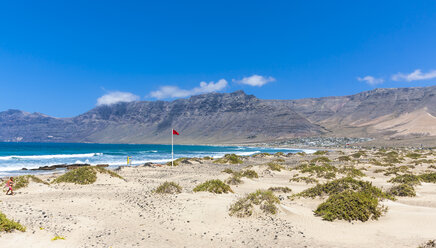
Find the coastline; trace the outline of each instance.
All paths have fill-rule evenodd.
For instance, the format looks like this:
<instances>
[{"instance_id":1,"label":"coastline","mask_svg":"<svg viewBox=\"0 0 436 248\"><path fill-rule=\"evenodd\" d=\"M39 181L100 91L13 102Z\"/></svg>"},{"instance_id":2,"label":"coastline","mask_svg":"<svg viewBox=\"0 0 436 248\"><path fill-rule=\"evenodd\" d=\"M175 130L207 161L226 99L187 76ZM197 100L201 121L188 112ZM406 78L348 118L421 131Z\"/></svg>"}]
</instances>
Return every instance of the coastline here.
<instances>
[{"instance_id":1,"label":"coastline","mask_svg":"<svg viewBox=\"0 0 436 248\"><path fill-rule=\"evenodd\" d=\"M256 207L252 216L245 218L229 216L229 207L241 197L258 189L267 189L271 187L290 187L295 194L316 185L290 181L299 171L291 170L305 161L311 161L321 155L308 154L304 156L296 154L287 156L278 154L269 156L251 156L242 158L243 164L218 164L213 161L193 159L187 159L176 166L148 166L122 167L116 171L125 181L99 173L95 183L88 185L65 183L47 185L33 182L13 196L0 195L0 207L6 216L26 226L27 232L2 233L0 240L1 244L40 247L118 247L122 246L143 247L178 247L182 246L235 247L272 247L376 247L381 243L389 247L415 247L430 239L434 239L433 225L436 221L436 184L424 183L416 187L417 197L401 197L396 201L384 200L380 203L390 208L379 220L349 222L338 220L329 222L313 215L313 211L324 199L303 198L294 200L288 199L291 193L274 193L280 200L277 214L264 214ZM387 169L368 162L373 158L378 158L375 151L366 150L366 156L354 160L359 162L338 162L337 157L350 156L359 150L332 151L325 155L336 166L351 165L362 170L366 174L361 180L369 181L385 190L393 185L387 182L391 176L375 173L375 169ZM256 171L260 178L242 178L243 184L229 186L235 193L219 194L192 191L198 184L211 179L227 180L230 175L223 172L224 169ZM183 188L180 194L161 195L152 192L165 181L175 181ZM416 174L431 169L428 164L422 164L410 169ZM276 161L284 168L279 171L272 170L267 164ZM59 174L48 174L40 177L45 181L52 181ZM428 160L436 160L436 154L425 155ZM62 236L65 240L50 241L56 235ZM405 156L405 161L398 165L408 164L412 160ZM320 183L329 181L318 177Z\"/></svg>"}]
</instances>

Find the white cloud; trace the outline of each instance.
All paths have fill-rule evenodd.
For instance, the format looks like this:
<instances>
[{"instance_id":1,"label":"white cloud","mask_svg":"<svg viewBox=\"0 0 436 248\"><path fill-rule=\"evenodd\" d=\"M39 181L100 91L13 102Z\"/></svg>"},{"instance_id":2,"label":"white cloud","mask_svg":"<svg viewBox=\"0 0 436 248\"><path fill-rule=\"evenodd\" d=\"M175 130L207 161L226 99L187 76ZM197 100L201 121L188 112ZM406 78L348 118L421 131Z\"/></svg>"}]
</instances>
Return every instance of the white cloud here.
<instances>
[{"instance_id":1,"label":"white cloud","mask_svg":"<svg viewBox=\"0 0 436 248\"><path fill-rule=\"evenodd\" d=\"M271 77L264 77L256 74L249 77L245 77L240 80L236 80L234 79L231 81L236 82L241 84L245 84L247 85L260 87L270 82L272 82L276 81L275 78Z\"/></svg>"},{"instance_id":2,"label":"white cloud","mask_svg":"<svg viewBox=\"0 0 436 248\"><path fill-rule=\"evenodd\" d=\"M102 96L101 97L97 99L97 106L104 105L111 105L120 102L128 102L137 101L140 99L139 96L133 94L128 92L123 92L115 91L117 92L112 92Z\"/></svg>"},{"instance_id":3,"label":"white cloud","mask_svg":"<svg viewBox=\"0 0 436 248\"><path fill-rule=\"evenodd\" d=\"M392 80L397 81L407 81L409 82L419 80L424 80L436 78L436 70L432 70L427 73L422 73L420 69L416 69L415 71L409 74L398 73L392 76Z\"/></svg>"},{"instance_id":4,"label":"white cloud","mask_svg":"<svg viewBox=\"0 0 436 248\"><path fill-rule=\"evenodd\" d=\"M358 81L365 82L370 85L375 85L380 84L384 82L384 79L380 78L375 78L371 76L366 76L362 78L360 77L357 78Z\"/></svg>"},{"instance_id":5,"label":"white cloud","mask_svg":"<svg viewBox=\"0 0 436 248\"><path fill-rule=\"evenodd\" d=\"M162 86L159 90L151 92L150 95L151 97L159 99L172 98L176 98L185 97L193 95L206 93L215 92L223 89L227 86L228 82L224 79L220 79L217 83L211 82L208 83L204 82L200 82L200 86L192 89L187 90L185 89L180 89L179 87L175 86Z\"/></svg>"}]
</instances>

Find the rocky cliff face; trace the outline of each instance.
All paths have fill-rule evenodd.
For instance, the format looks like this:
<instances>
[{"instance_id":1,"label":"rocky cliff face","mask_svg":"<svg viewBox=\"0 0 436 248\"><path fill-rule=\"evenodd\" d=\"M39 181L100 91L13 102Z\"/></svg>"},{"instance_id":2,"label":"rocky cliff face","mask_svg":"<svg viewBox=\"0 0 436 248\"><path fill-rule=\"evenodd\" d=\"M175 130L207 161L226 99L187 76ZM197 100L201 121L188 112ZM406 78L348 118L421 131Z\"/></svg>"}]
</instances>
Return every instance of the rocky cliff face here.
<instances>
[{"instance_id":1,"label":"rocky cliff face","mask_svg":"<svg viewBox=\"0 0 436 248\"><path fill-rule=\"evenodd\" d=\"M183 134L178 139L178 143L221 143L263 141L306 136L322 136L376 137L417 135L421 136L436 135L436 86L419 88L377 89L349 96L316 98L293 100L262 100L241 91L230 93L211 93L168 102L162 101L146 101L100 106L74 118L55 118L37 113L28 113L17 110L0 111L0 141L45 142L89 142L112 143L170 143L172 127Z\"/></svg>"},{"instance_id":2,"label":"rocky cliff face","mask_svg":"<svg viewBox=\"0 0 436 248\"><path fill-rule=\"evenodd\" d=\"M109 106L101 106L74 118L62 119L10 110L0 113L0 138L4 141L12 141L20 137L22 141L44 141L123 143L169 143L171 127L181 132L183 136L179 140L184 143L234 142L268 140L322 134L323 128L309 121L295 112L286 105L260 100L241 91L228 94L213 93L195 96L185 99L180 99L170 102L161 101L121 103Z\"/></svg>"}]
</instances>

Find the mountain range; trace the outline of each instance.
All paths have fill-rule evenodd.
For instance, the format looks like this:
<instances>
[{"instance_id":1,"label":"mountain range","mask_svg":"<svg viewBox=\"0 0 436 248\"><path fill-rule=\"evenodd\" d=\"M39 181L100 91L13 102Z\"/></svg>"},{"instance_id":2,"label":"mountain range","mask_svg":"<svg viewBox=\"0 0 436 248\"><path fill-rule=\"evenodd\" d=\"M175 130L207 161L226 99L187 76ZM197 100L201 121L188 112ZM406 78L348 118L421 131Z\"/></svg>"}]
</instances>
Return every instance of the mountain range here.
<instances>
[{"instance_id":1,"label":"mountain range","mask_svg":"<svg viewBox=\"0 0 436 248\"><path fill-rule=\"evenodd\" d=\"M381 88L352 95L292 100L269 100L259 99L252 95L248 95L241 91L230 93L210 93L172 101L147 101L123 102L111 105L98 106L83 114L70 118L57 118L38 113L29 113L18 110L9 110L0 112L0 141L9 142L81 142L104 143L171 143L171 128L175 129L182 134L176 138L176 143L194 144L261 142L312 136L395 138L425 137L436 136L436 86L430 87L398 88Z\"/></svg>"}]
</instances>

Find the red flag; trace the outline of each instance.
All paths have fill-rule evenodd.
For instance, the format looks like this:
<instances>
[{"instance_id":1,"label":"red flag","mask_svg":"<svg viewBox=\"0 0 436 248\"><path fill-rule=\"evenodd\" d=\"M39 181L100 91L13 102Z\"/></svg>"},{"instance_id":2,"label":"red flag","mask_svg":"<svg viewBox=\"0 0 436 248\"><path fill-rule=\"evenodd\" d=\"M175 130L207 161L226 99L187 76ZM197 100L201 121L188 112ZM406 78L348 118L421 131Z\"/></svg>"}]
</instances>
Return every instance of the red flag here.
<instances>
[{"instance_id":1,"label":"red flag","mask_svg":"<svg viewBox=\"0 0 436 248\"><path fill-rule=\"evenodd\" d=\"M173 135L179 135L179 133L175 130L173 128Z\"/></svg>"}]
</instances>

